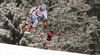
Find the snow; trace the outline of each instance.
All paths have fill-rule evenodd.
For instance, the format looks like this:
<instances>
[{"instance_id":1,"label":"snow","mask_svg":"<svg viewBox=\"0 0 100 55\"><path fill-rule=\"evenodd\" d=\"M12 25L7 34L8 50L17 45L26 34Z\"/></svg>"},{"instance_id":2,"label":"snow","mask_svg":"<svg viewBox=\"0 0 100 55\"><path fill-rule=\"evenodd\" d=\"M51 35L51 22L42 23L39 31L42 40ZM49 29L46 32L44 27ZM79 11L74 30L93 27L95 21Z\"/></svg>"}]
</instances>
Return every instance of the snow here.
<instances>
[{"instance_id":1,"label":"snow","mask_svg":"<svg viewBox=\"0 0 100 55\"><path fill-rule=\"evenodd\" d=\"M0 27L3 26L4 22L0 22Z\"/></svg>"},{"instance_id":2,"label":"snow","mask_svg":"<svg viewBox=\"0 0 100 55\"><path fill-rule=\"evenodd\" d=\"M27 47L19 46L12 45L6 44L1 44L0 42L0 55L88 55L86 54L81 54L77 53L65 52L58 51L48 50L40 49Z\"/></svg>"}]
</instances>

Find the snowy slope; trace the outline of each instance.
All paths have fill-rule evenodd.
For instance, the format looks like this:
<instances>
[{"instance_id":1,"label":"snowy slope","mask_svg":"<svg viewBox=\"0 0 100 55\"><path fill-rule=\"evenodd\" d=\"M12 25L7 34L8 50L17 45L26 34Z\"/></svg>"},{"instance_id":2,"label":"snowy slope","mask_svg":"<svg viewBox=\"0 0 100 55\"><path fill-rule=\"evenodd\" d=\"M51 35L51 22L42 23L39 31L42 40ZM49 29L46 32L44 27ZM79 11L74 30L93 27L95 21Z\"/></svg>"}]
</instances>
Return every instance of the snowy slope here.
<instances>
[{"instance_id":1,"label":"snowy slope","mask_svg":"<svg viewBox=\"0 0 100 55\"><path fill-rule=\"evenodd\" d=\"M41 49L32 48L19 46L12 45L4 44L0 44L0 55L85 55L87 54L82 54L74 53L66 52L54 51Z\"/></svg>"}]
</instances>

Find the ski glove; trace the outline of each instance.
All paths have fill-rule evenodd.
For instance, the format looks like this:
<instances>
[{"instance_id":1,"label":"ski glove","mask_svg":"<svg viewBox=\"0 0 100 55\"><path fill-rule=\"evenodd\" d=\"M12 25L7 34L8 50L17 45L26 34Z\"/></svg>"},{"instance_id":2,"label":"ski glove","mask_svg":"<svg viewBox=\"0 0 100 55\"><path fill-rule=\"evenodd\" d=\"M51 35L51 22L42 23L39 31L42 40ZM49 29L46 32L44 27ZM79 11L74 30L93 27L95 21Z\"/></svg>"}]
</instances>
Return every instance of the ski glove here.
<instances>
[{"instance_id":1,"label":"ski glove","mask_svg":"<svg viewBox=\"0 0 100 55\"><path fill-rule=\"evenodd\" d=\"M40 25L41 24L44 22L40 21Z\"/></svg>"},{"instance_id":2,"label":"ski glove","mask_svg":"<svg viewBox=\"0 0 100 55\"><path fill-rule=\"evenodd\" d=\"M29 16L33 14L29 13Z\"/></svg>"}]
</instances>

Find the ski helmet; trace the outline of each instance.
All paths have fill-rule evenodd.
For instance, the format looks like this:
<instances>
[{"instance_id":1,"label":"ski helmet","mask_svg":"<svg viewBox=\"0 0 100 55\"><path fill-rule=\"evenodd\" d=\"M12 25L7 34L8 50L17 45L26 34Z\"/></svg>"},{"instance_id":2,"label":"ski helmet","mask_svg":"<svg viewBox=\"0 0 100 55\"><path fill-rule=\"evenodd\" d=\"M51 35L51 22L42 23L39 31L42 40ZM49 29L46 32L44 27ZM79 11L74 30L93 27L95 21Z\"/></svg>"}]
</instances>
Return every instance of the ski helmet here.
<instances>
[{"instance_id":1,"label":"ski helmet","mask_svg":"<svg viewBox=\"0 0 100 55\"><path fill-rule=\"evenodd\" d=\"M43 3L40 7L40 10L43 11L46 9L46 5L44 4Z\"/></svg>"}]
</instances>

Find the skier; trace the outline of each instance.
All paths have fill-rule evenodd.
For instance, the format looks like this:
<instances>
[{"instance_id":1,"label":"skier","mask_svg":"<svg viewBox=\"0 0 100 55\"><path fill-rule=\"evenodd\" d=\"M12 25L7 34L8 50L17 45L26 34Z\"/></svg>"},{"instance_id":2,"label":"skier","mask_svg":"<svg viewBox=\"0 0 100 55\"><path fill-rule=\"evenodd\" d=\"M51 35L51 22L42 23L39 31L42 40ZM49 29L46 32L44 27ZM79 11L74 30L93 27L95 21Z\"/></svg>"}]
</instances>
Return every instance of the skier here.
<instances>
[{"instance_id":1,"label":"skier","mask_svg":"<svg viewBox=\"0 0 100 55\"><path fill-rule=\"evenodd\" d=\"M43 22L47 20L47 14L46 5L44 4L40 5L39 5L35 7L31 7L33 8L30 10L29 16L30 14L30 19L26 21L26 22L22 28L23 29L31 22L34 20L34 22L30 28L29 28L28 32L30 32L31 28L32 30L34 26L35 27L38 23L42 15L44 15L45 19L44 17L42 21Z\"/></svg>"}]
</instances>

